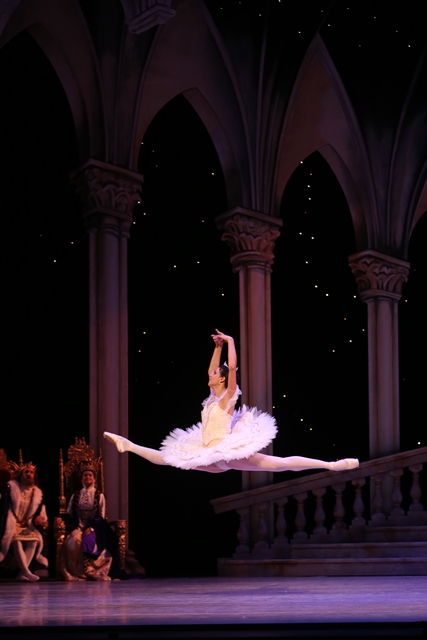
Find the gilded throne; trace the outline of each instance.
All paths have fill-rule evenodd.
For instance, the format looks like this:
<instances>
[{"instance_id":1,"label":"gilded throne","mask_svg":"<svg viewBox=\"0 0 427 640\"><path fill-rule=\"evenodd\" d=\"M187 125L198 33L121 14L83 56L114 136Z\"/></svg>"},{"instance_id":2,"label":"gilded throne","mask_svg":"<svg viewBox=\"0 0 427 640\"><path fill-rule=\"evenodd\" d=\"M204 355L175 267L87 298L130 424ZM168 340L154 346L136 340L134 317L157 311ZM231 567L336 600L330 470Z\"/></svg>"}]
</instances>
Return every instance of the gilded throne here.
<instances>
[{"instance_id":1,"label":"gilded throne","mask_svg":"<svg viewBox=\"0 0 427 640\"><path fill-rule=\"evenodd\" d=\"M95 556L85 553L85 545L95 533L90 521L94 510L98 508L105 526L107 521L104 491L104 468L101 449L96 459L93 449L85 442L85 438L75 438L75 443L68 448L68 461L64 463L61 448L59 458L59 517L54 520L54 533L56 544L56 576L68 581L73 581L91 579L107 579L109 565L107 558L103 559L101 555ZM88 510L81 510L85 505L79 505L79 524L72 533L67 526L72 507L78 507L79 496L82 489L81 480L91 472L95 475L96 491ZM108 522L107 531L114 533L114 541L118 549L120 568L124 570L126 549L126 520L117 520L112 522ZM70 543L80 552L81 560L80 564L70 556ZM88 529L83 523L85 515L88 519ZM93 567L89 563L88 558L93 558ZM79 537L72 539L77 533ZM104 569L100 568L104 562Z\"/></svg>"}]
</instances>

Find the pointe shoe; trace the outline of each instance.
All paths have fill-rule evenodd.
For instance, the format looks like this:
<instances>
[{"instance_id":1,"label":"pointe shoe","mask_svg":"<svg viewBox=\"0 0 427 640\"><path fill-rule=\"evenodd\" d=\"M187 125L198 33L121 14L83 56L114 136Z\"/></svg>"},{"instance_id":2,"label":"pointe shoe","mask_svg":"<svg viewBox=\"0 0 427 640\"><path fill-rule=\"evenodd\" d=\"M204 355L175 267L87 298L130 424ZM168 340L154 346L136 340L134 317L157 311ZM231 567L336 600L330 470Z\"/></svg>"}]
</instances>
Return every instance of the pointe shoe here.
<instances>
[{"instance_id":1,"label":"pointe shoe","mask_svg":"<svg viewBox=\"0 0 427 640\"><path fill-rule=\"evenodd\" d=\"M343 459L328 463L328 469L335 471L347 470L359 467L359 459L347 458L348 459Z\"/></svg>"},{"instance_id":2,"label":"pointe shoe","mask_svg":"<svg viewBox=\"0 0 427 640\"><path fill-rule=\"evenodd\" d=\"M118 451L122 453L129 450L128 449L126 445L129 441L125 438L121 436L108 432L104 432L103 434L104 438L114 443Z\"/></svg>"}]
</instances>

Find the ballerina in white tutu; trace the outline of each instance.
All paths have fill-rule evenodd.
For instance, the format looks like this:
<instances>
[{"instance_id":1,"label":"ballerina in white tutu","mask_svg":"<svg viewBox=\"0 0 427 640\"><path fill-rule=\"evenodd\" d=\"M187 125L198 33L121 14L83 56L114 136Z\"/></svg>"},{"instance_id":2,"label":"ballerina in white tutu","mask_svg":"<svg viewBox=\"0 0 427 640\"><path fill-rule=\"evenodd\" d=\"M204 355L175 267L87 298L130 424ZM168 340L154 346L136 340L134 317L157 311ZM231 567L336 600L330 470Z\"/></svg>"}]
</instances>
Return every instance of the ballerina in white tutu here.
<instances>
[{"instance_id":1,"label":"ballerina in white tutu","mask_svg":"<svg viewBox=\"0 0 427 640\"><path fill-rule=\"evenodd\" d=\"M215 346L208 372L208 384L211 393L203 403L202 421L186 430L176 429L169 434L162 443L160 451L137 445L124 437L104 431L104 437L115 444L119 452L132 452L154 464L217 473L232 469L244 471L298 471L310 469L344 470L359 467L359 460L350 458L329 462L300 456L280 457L260 453L274 438L277 432L276 422L272 416L257 409L244 406L236 411L234 407L241 392L237 384L237 357L233 338L217 330L212 336ZM228 364L219 365L224 342L228 344Z\"/></svg>"}]
</instances>

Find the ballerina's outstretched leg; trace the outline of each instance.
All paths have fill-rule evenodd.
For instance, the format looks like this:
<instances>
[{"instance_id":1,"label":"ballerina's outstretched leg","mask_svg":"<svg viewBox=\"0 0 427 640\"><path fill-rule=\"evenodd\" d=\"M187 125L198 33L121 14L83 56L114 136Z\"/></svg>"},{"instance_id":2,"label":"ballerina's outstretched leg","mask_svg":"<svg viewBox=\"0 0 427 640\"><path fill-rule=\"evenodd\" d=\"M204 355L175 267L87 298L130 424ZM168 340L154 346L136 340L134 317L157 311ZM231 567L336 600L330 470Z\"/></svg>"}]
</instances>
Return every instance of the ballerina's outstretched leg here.
<instances>
[{"instance_id":1,"label":"ballerina's outstretched leg","mask_svg":"<svg viewBox=\"0 0 427 640\"><path fill-rule=\"evenodd\" d=\"M109 432L104 432L104 438L112 442L116 445L117 450L121 453L128 451L128 452L132 452L154 464L159 465L167 466L167 463L164 461L160 451L138 445L123 437Z\"/></svg>"},{"instance_id":2,"label":"ballerina's outstretched leg","mask_svg":"<svg viewBox=\"0 0 427 640\"><path fill-rule=\"evenodd\" d=\"M313 469L323 469L337 471L353 469L359 466L359 460L350 458L330 462L298 456L280 457L257 453L247 459L227 461L227 466L231 469L246 471L269 471L273 472L290 471L299 471ZM104 437L115 444L118 451L122 453L126 451L132 452L154 464L168 466L164 460L160 451L135 444L129 440L121 436L104 431ZM223 471L214 465L210 465L205 467L199 467L196 469L214 473L219 473Z\"/></svg>"},{"instance_id":3,"label":"ballerina's outstretched leg","mask_svg":"<svg viewBox=\"0 0 427 640\"><path fill-rule=\"evenodd\" d=\"M298 456L280 457L258 453L247 459L229 461L227 464L231 469L246 471L269 471L273 472L290 471L299 471L313 469L325 469L335 471L347 470L359 467L359 459L348 458L330 462Z\"/></svg>"}]
</instances>

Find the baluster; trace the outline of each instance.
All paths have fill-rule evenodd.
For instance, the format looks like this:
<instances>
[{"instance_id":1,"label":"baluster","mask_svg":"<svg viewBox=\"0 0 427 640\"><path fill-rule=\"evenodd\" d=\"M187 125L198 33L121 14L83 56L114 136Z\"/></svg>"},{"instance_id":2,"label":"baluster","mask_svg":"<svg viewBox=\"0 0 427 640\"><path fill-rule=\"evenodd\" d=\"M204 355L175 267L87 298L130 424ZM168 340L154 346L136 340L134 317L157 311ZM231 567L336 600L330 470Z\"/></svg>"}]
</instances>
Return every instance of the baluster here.
<instances>
[{"instance_id":1,"label":"baluster","mask_svg":"<svg viewBox=\"0 0 427 640\"><path fill-rule=\"evenodd\" d=\"M269 549L268 539L268 529L266 519L266 512L268 508L268 503L257 504L258 516L259 516L258 527L258 540L255 545L255 549Z\"/></svg>"},{"instance_id":2,"label":"baluster","mask_svg":"<svg viewBox=\"0 0 427 640\"><path fill-rule=\"evenodd\" d=\"M297 501L297 511L295 519L296 531L292 539L296 541L301 540L306 540L308 536L304 529L306 523L306 519L304 511L304 502L307 497L307 493L303 493L294 496Z\"/></svg>"},{"instance_id":3,"label":"baluster","mask_svg":"<svg viewBox=\"0 0 427 640\"><path fill-rule=\"evenodd\" d=\"M313 494L316 498L316 506L315 510L314 519L316 523L316 526L313 531L313 535L322 535L327 534L327 530L324 524L325 519L326 515L323 506L323 497L326 491L326 488L319 488L314 490L313 489Z\"/></svg>"},{"instance_id":4,"label":"baluster","mask_svg":"<svg viewBox=\"0 0 427 640\"><path fill-rule=\"evenodd\" d=\"M372 478L374 485L372 504L373 512L371 518L375 524L379 524L385 520L385 515L383 511L384 507L384 504L382 492L382 486L383 474L377 474L379 475L372 476Z\"/></svg>"},{"instance_id":5,"label":"baluster","mask_svg":"<svg viewBox=\"0 0 427 640\"><path fill-rule=\"evenodd\" d=\"M397 469L390 472L391 476L393 477L394 485L392 495L392 503L393 507L391 510L391 515L395 516L398 515L404 515L404 511L401 505L403 497L400 486L400 479L403 474L403 469Z\"/></svg>"},{"instance_id":6,"label":"baluster","mask_svg":"<svg viewBox=\"0 0 427 640\"><path fill-rule=\"evenodd\" d=\"M239 525L237 534L237 538L240 544L236 548L236 554L249 553L249 548L248 544L249 540L249 534L247 524L247 517L249 512L249 508L245 508L237 510L239 517Z\"/></svg>"},{"instance_id":7,"label":"baluster","mask_svg":"<svg viewBox=\"0 0 427 640\"><path fill-rule=\"evenodd\" d=\"M284 508L288 500L286 497L274 501L277 506L277 516L275 524L277 535L274 540L272 547L273 553L273 557L278 558L290 557L289 543L286 534L287 525L284 513Z\"/></svg>"},{"instance_id":8,"label":"baluster","mask_svg":"<svg viewBox=\"0 0 427 640\"><path fill-rule=\"evenodd\" d=\"M284 514L284 508L287 503L287 497L274 501L277 506L277 517L275 525L277 535L275 539L279 541L286 538L286 531L287 525L286 520Z\"/></svg>"},{"instance_id":9,"label":"baluster","mask_svg":"<svg viewBox=\"0 0 427 640\"><path fill-rule=\"evenodd\" d=\"M353 507L354 512L355 516L352 520L352 526L362 526L366 524L366 521L363 517L364 508L364 504L362 496L362 489L365 484L365 479L363 478L352 480L352 484L355 488L355 497Z\"/></svg>"},{"instance_id":10,"label":"baluster","mask_svg":"<svg viewBox=\"0 0 427 640\"><path fill-rule=\"evenodd\" d=\"M333 531L341 531L345 529L345 524L343 520L344 519L345 511L344 506L342 500L342 495L345 489L346 483L339 483L331 486L335 493L335 505L333 513L335 521L332 527Z\"/></svg>"},{"instance_id":11,"label":"baluster","mask_svg":"<svg viewBox=\"0 0 427 640\"><path fill-rule=\"evenodd\" d=\"M410 492L412 503L409 507L409 511L416 512L423 511L423 505L419 501L422 494L421 489L419 483L419 474L423 468L423 464L419 464L408 467L412 474L412 484Z\"/></svg>"}]
</instances>

